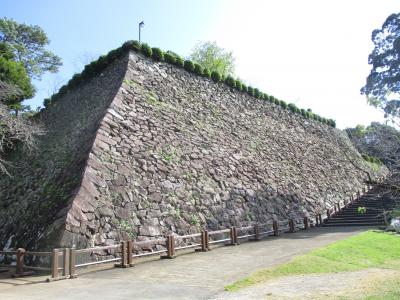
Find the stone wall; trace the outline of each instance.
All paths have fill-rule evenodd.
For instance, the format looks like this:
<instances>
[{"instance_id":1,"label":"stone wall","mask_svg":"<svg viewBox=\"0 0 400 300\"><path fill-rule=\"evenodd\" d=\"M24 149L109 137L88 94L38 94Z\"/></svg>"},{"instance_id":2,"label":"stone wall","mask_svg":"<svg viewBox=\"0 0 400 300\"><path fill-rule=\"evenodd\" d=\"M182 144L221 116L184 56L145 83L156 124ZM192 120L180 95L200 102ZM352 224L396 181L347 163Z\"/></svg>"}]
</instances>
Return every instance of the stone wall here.
<instances>
[{"instance_id":1,"label":"stone wall","mask_svg":"<svg viewBox=\"0 0 400 300\"><path fill-rule=\"evenodd\" d=\"M13 164L9 169L12 177L4 176L0 178L0 249L9 238L13 237L12 245L30 248L42 247L59 244L61 233L65 228L65 218L80 183L90 149L97 129L106 109L119 89L126 71L127 57L117 61L100 75L65 95L63 99L41 113L39 118L48 132L38 140L37 151L28 154L23 148L9 158Z\"/></svg>"},{"instance_id":2,"label":"stone wall","mask_svg":"<svg viewBox=\"0 0 400 300\"><path fill-rule=\"evenodd\" d=\"M40 159L41 176L49 182L63 183L73 178L73 183L63 205L47 211L52 218L40 232L45 245L86 247L97 245L112 244L121 239L132 238L143 240L174 232L181 234L199 231L203 227L214 229L235 225L243 225L253 221L265 222L273 219L298 218L324 210L361 188L367 179L385 174L386 169L372 170L363 160L342 131L318 122L301 117L270 103L230 89L225 84L218 84L165 63L157 63L131 51L126 58L115 63L102 75L60 99L43 117L47 124L57 123L50 136L42 141L52 153ZM18 189L17 204L8 206L0 212L0 223L9 226L12 217L5 217L21 202L27 205L43 200L41 182L30 174L18 175L18 180L26 180L22 188ZM15 180L1 180L0 187L6 186L7 196L1 198L1 203L11 202L15 191L9 187ZM64 154L71 162L60 164L52 176L59 155ZM4 239L15 233L15 227L0 232L0 237ZM34 198L26 191L26 186L33 184L37 187L33 190ZM24 227L25 218L22 214L18 222ZM53 142L53 136L58 137L58 142Z\"/></svg>"}]
</instances>

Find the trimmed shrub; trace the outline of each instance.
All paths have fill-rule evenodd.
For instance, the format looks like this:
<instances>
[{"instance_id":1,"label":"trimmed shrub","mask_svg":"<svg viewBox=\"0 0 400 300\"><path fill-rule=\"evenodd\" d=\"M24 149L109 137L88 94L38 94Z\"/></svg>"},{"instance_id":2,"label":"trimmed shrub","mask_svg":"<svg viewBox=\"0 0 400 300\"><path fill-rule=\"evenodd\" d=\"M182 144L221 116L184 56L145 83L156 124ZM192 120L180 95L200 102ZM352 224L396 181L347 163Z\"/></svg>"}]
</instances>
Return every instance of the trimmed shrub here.
<instances>
[{"instance_id":1,"label":"trimmed shrub","mask_svg":"<svg viewBox=\"0 0 400 300\"><path fill-rule=\"evenodd\" d=\"M203 68L198 63L194 63L194 73L201 76L202 74L203 76Z\"/></svg>"},{"instance_id":2,"label":"trimmed shrub","mask_svg":"<svg viewBox=\"0 0 400 300\"><path fill-rule=\"evenodd\" d=\"M43 104L45 108L48 108L51 104L51 99L50 98L46 98L45 100L44 98Z\"/></svg>"},{"instance_id":3,"label":"trimmed shrub","mask_svg":"<svg viewBox=\"0 0 400 300\"><path fill-rule=\"evenodd\" d=\"M209 69L205 68L203 70L203 74L201 74L205 77L210 79L211 77L211 71Z\"/></svg>"},{"instance_id":4,"label":"trimmed shrub","mask_svg":"<svg viewBox=\"0 0 400 300\"><path fill-rule=\"evenodd\" d=\"M138 51L136 52L140 51L140 45L138 41L134 40L130 40L126 42L122 45L122 49L125 51L129 50Z\"/></svg>"},{"instance_id":5,"label":"trimmed shrub","mask_svg":"<svg viewBox=\"0 0 400 300\"><path fill-rule=\"evenodd\" d=\"M195 67L192 61L188 60L185 60L184 62L184 66L185 70L190 71L188 72L193 72Z\"/></svg>"},{"instance_id":6,"label":"trimmed shrub","mask_svg":"<svg viewBox=\"0 0 400 300\"><path fill-rule=\"evenodd\" d=\"M68 91L68 89L67 85L63 85L59 90L58 92L58 96L59 94L60 96L64 94Z\"/></svg>"},{"instance_id":7,"label":"trimmed shrub","mask_svg":"<svg viewBox=\"0 0 400 300\"><path fill-rule=\"evenodd\" d=\"M274 97L274 102L276 105L280 105L280 100Z\"/></svg>"},{"instance_id":8,"label":"trimmed shrub","mask_svg":"<svg viewBox=\"0 0 400 300\"><path fill-rule=\"evenodd\" d=\"M182 58L178 56L177 56L175 61L175 65L179 66L180 67L184 67L184 62Z\"/></svg>"},{"instance_id":9,"label":"trimmed shrub","mask_svg":"<svg viewBox=\"0 0 400 300\"><path fill-rule=\"evenodd\" d=\"M279 104L282 108L286 109L288 107L287 103L283 100L279 100Z\"/></svg>"},{"instance_id":10,"label":"trimmed shrub","mask_svg":"<svg viewBox=\"0 0 400 300\"><path fill-rule=\"evenodd\" d=\"M305 109L301 109L300 111L301 115L305 117L306 113L306 110Z\"/></svg>"},{"instance_id":11,"label":"trimmed shrub","mask_svg":"<svg viewBox=\"0 0 400 300\"><path fill-rule=\"evenodd\" d=\"M164 59L167 63L174 64L176 63L176 57L167 52L167 53L164 54Z\"/></svg>"},{"instance_id":12,"label":"trimmed shrub","mask_svg":"<svg viewBox=\"0 0 400 300\"><path fill-rule=\"evenodd\" d=\"M254 95L256 98L260 98L261 93L258 88L255 88L254 91Z\"/></svg>"},{"instance_id":13,"label":"trimmed shrub","mask_svg":"<svg viewBox=\"0 0 400 300\"><path fill-rule=\"evenodd\" d=\"M293 112L296 112L297 108L298 109L296 105L292 103L291 102L288 106L289 110Z\"/></svg>"},{"instance_id":14,"label":"trimmed shrub","mask_svg":"<svg viewBox=\"0 0 400 300\"><path fill-rule=\"evenodd\" d=\"M162 50L158 48L154 47L150 49L152 49L152 58L158 61L164 61L164 54Z\"/></svg>"},{"instance_id":15,"label":"trimmed shrub","mask_svg":"<svg viewBox=\"0 0 400 300\"><path fill-rule=\"evenodd\" d=\"M274 103L274 98L275 100L274 96L271 95L268 97L268 101L272 103Z\"/></svg>"},{"instance_id":16,"label":"trimmed shrub","mask_svg":"<svg viewBox=\"0 0 400 300\"><path fill-rule=\"evenodd\" d=\"M254 88L250 86L247 88L247 92L250 96L254 96Z\"/></svg>"},{"instance_id":17,"label":"trimmed shrub","mask_svg":"<svg viewBox=\"0 0 400 300\"><path fill-rule=\"evenodd\" d=\"M145 56L148 57L152 57L152 49L148 44L144 43L145 44L141 44L140 52Z\"/></svg>"},{"instance_id":18,"label":"trimmed shrub","mask_svg":"<svg viewBox=\"0 0 400 300\"><path fill-rule=\"evenodd\" d=\"M236 86L236 82L234 78L232 76L228 75L225 79L225 83L230 87L235 88Z\"/></svg>"},{"instance_id":19,"label":"trimmed shrub","mask_svg":"<svg viewBox=\"0 0 400 300\"><path fill-rule=\"evenodd\" d=\"M242 92L243 92L247 93L248 92L248 88L246 84L242 83Z\"/></svg>"},{"instance_id":20,"label":"trimmed shrub","mask_svg":"<svg viewBox=\"0 0 400 300\"><path fill-rule=\"evenodd\" d=\"M238 91L242 91L242 84L240 80L235 80L235 87Z\"/></svg>"},{"instance_id":21,"label":"trimmed shrub","mask_svg":"<svg viewBox=\"0 0 400 300\"><path fill-rule=\"evenodd\" d=\"M211 79L215 82L219 82L221 81L221 77L220 73L219 73L215 71L214 70L211 74Z\"/></svg>"}]
</instances>

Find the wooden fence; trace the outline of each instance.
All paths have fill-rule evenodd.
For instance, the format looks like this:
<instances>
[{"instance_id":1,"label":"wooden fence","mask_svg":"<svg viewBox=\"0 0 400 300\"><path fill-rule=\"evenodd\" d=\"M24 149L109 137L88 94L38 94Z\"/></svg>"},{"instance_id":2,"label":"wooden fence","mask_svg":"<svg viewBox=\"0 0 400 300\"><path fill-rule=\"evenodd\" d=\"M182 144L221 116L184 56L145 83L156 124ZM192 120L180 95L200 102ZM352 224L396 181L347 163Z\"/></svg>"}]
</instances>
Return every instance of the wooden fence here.
<instances>
[{"instance_id":1,"label":"wooden fence","mask_svg":"<svg viewBox=\"0 0 400 300\"><path fill-rule=\"evenodd\" d=\"M21 248L16 251L0 251L0 255L3 255L3 261L7 262L7 257L16 257L15 267L15 271L12 276L17 277L31 275L35 271L44 271L50 273L49 281L77 277L77 269L90 266L114 262L116 267L121 267L125 268L134 265L136 259L143 257L158 255L162 258L170 259L175 257L177 251L193 248L197 251L209 251L212 245L220 244L233 246L239 245L242 240L249 240L258 241L265 237L272 236L278 236L282 233L292 233L300 229L307 230L311 227L323 225L323 219L328 219L333 215L351 204L356 203L361 196L371 188L371 186L367 186L355 194L351 195L349 201L335 204L334 207L327 210L325 215L321 214L314 215L313 218L305 217L300 220L295 220L291 219L282 221L275 221L264 224L255 223L250 226L242 227L232 227L225 229L214 231L204 230L198 233L186 235L168 235L163 238L143 241L123 241L116 245L96 247L77 250L73 248L54 249L50 252L27 251ZM107 251L112 258L109 258L97 261L83 262L77 262L82 255L92 255L101 251ZM47 257L51 267L25 265L25 261L30 257L32 262L39 257ZM163 246L161 250L139 253L139 249L150 246L154 248L156 245ZM0 266L13 267L9 264L0 264Z\"/></svg>"}]
</instances>

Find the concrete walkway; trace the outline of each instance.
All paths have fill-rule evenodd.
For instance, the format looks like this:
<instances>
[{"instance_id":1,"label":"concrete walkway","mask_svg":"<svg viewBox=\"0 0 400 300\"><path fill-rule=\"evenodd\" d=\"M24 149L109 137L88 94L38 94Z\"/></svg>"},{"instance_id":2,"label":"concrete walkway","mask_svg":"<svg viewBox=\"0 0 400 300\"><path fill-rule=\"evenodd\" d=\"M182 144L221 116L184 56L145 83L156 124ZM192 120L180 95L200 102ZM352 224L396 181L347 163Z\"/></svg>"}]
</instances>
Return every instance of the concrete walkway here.
<instances>
[{"instance_id":1,"label":"concrete walkway","mask_svg":"<svg viewBox=\"0 0 400 300\"><path fill-rule=\"evenodd\" d=\"M277 238L273 236L258 242L245 242L238 246L226 247L220 247L204 253L193 253L181 255L172 260L156 260L138 264L134 267L126 269L112 269L84 274L73 280L63 280L50 283L43 282L44 277L38 277L14 279L0 279L0 299L18 300L45 299L77 299L81 300L96 299L199 299L214 299L223 292L224 286L244 277L258 269L268 267L288 261L292 257L358 233L369 228L351 227L337 227L335 228L316 228L291 234L285 234Z\"/></svg>"}]
</instances>

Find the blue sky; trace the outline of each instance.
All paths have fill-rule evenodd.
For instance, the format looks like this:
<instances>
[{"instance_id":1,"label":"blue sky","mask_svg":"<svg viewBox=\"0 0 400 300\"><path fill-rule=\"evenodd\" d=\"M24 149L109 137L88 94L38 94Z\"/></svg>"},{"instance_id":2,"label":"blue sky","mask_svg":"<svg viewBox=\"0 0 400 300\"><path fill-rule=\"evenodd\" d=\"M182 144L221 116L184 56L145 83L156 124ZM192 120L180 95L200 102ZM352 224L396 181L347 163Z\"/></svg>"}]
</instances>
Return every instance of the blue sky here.
<instances>
[{"instance_id":1,"label":"blue sky","mask_svg":"<svg viewBox=\"0 0 400 300\"><path fill-rule=\"evenodd\" d=\"M246 82L288 102L295 102L299 107L310 108L323 116L336 119L340 128L384 120L380 112L368 106L365 99L359 92L370 69L367 59L373 45L370 39L372 30L381 26L388 15L399 11L400 5L397 0L330 1L305 0L301 1L291 0L274 1L250 0L245 1L212 0L126 1L86 0L54 1L42 0L30 1L14 0L10 1L0 0L1 16L14 19L18 22L37 25L43 28L52 42L48 48L62 58L64 64L58 74L48 74L34 83L38 91L34 99L25 101L33 107L41 105L44 98L49 96L91 60L119 46L126 40L138 38L138 22L144 20L145 26L142 31L142 41L165 50L171 50L187 56L195 43L202 40L214 40L221 46L233 51L236 58L236 74Z\"/></svg>"}]
</instances>

